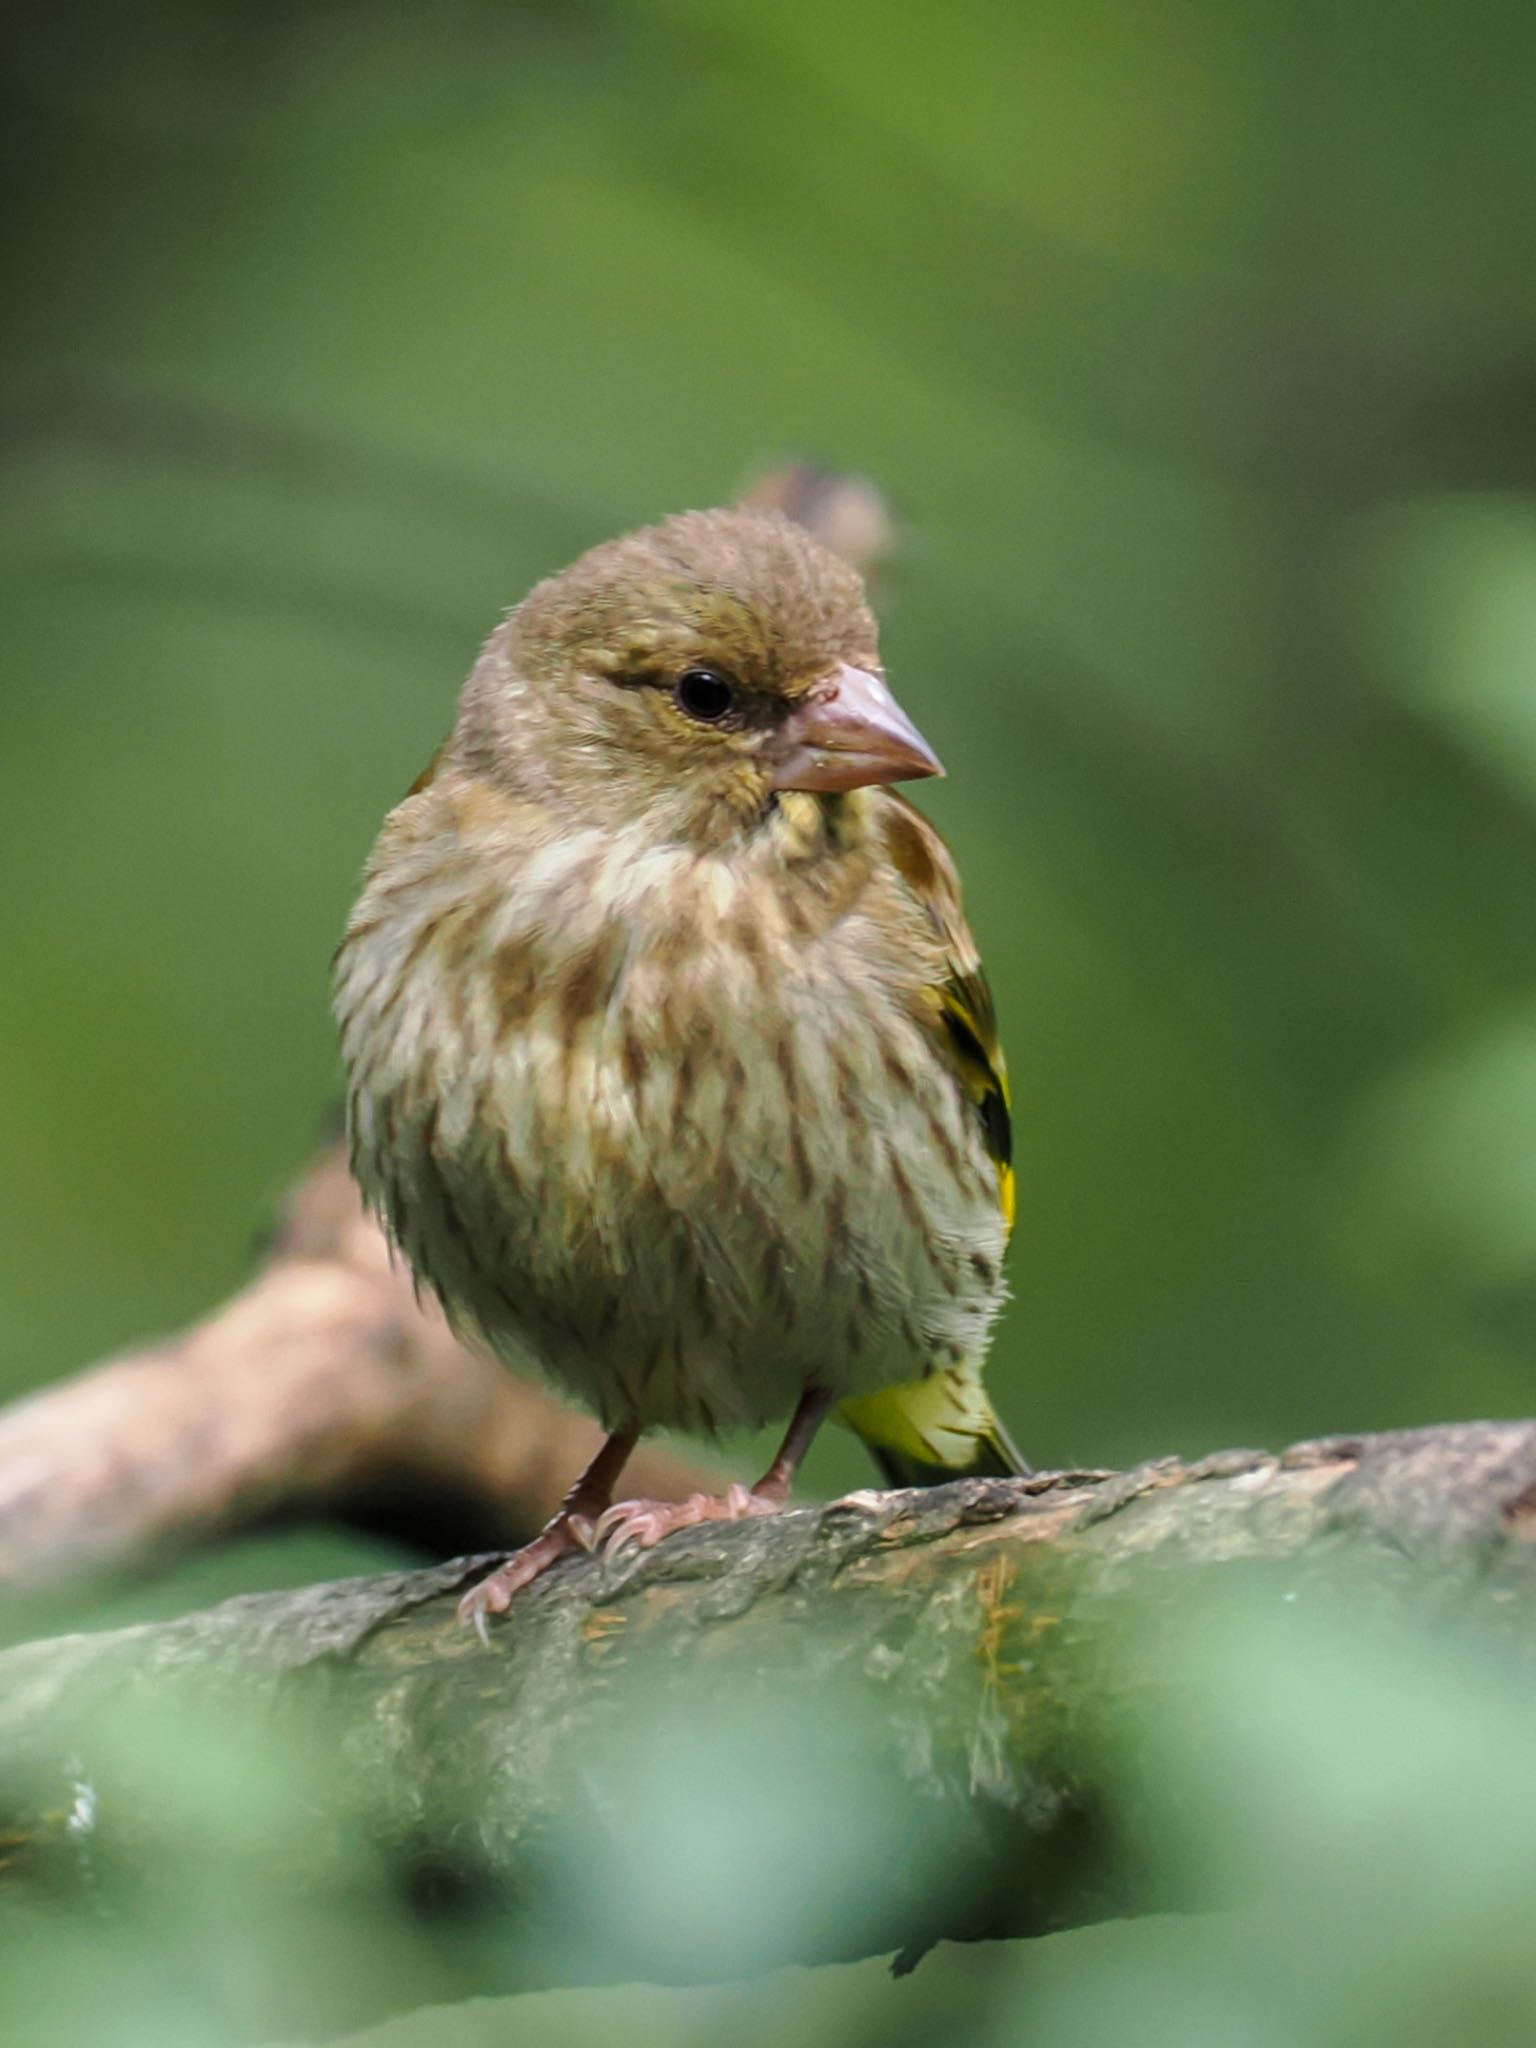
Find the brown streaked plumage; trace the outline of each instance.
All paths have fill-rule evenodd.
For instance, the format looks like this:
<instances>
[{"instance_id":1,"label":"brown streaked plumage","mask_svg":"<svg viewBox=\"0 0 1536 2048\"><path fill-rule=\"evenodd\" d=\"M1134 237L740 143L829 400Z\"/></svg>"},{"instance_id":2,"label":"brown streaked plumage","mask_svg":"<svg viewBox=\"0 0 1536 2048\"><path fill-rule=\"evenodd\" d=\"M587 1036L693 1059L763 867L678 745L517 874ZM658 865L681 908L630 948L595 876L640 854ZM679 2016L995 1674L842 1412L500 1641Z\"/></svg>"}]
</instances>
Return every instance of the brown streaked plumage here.
<instances>
[{"instance_id":1,"label":"brown streaked plumage","mask_svg":"<svg viewBox=\"0 0 1536 2048\"><path fill-rule=\"evenodd\" d=\"M717 511L683 515L601 547L534 590L491 637L464 690L453 735L383 828L335 968L355 1172L394 1238L458 1324L511 1360L533 1359L602 1417L610 1441L548 1530L465 1601L478 1624L562 1553L599 1535L647 1543L688 1522L776 1507L819 1420L836 1405L894 1477L1018 1468L979 1381L1012 1213L1006 1091L991 1006L948 853L928 822L887 784L938 765L884 685L874 626L855 571L781 518ZM755 1425L793 1413L783 1451L758 1486L674 1507L609 1503L624 1455L645 1428Z\"/></svg>"}]
</instances>

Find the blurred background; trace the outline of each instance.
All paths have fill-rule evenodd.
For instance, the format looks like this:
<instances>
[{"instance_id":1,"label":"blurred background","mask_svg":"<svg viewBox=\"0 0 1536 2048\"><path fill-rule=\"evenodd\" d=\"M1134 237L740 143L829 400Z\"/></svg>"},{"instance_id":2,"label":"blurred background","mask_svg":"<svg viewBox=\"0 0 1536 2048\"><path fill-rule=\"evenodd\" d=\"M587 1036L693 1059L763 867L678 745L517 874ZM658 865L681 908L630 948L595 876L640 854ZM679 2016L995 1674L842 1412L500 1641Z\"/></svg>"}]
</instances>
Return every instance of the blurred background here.
<instances>
[{"instance_id":1,"label":"blurred background","mask_svg":"<svg viewBox=\"0 0 1536 2048\"><path fill-rule=\"evenodd\" d=\"M1094 1463L1466 1416L1529 1414L1536 1394L1536 15L1498 0L1345 8L1103 0L754 7L689 0L452 0L448 5L60 1L8 13L0 39L8 292L0 344L0 1072L0 1394L11 1396L196 1314L241 1280L263 1209L309 1153L338 1089L326 969L375 826L438 744L477 643L529 584L596 540L670 510L722 501L785 456L863 472L888 493L902 537L878 584L889 672L950 771L924 798L959 857L1011 1052L1021 1177L1013 1305L994 1356L999 1404L1034 1462ZM373 1558L322 1532L300 1554L262 1545L203 1566L197 1596ZM863 1482L856 1447L831 1435L807 1473L812 1490ZM1029 1981L1071 2005L1072 1969L1058 1958ZM1186 1930L1154 1969L1193 1969Z\"/></svg>"}]
</instances>

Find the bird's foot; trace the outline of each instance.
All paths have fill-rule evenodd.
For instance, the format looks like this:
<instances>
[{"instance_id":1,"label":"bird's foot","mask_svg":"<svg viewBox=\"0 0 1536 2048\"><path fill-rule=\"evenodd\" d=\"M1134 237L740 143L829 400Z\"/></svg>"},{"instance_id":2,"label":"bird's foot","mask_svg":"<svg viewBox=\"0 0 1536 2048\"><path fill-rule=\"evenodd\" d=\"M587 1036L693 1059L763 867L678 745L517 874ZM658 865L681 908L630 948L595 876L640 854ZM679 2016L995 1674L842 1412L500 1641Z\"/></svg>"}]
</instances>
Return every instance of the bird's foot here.
<instances>
[{"instance_id":1,"label":"bird's foot","mask_svg":"<svg viewBox=\"0 0 1536 2048\"><path fill-rule=\"evenodd\" d=\"M592 1518L579 1512L562 1511L534 1538L473 1587L461 1599L458 1610L460 1620L472 1624L482 1640L489 1648L488 1617L506 1612L515 1596L562 1558L577 1551L589 1552L596 1542L596 1529Z\"/></svg>"},{"instance_id":2,"label":"bird's foot","mask_svg":"<svg viewBox=\"0 0 1536 2048\"><path fill-rule=\"evenodd\" d=\"M712 1522L731 1522L775 1514L785 1505L784 1495L733 1484L721 1495L698 1493L679 1503L642 1499L619 1502L608 1508L596 1521L593 1544L608 1558L614 1558L630 1546L648 1550L673 1531Z\"/></svg>"}]
</instances>

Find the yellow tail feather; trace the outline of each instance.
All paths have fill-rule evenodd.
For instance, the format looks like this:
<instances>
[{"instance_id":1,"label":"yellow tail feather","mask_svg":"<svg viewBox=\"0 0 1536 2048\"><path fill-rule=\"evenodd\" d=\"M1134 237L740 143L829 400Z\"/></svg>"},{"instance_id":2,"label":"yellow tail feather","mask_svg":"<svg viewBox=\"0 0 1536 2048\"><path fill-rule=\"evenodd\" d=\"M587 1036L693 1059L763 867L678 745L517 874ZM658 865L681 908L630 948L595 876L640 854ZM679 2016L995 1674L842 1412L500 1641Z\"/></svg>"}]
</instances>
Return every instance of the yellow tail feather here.
<instances>
[{"instance_id":1,"label":"yellow tail feather","mask_svg":"<svg viewBox=\"0 0 1536 2048\"><path fill-rule=\"evenodd\" d=\"M975 1368L957 1367L844 1402L837 1411L838 1419L860 1436L891 1485L930 1485L962 1477L1026 1475L1029 1470L997 1417Z\"/></svg>"}]
</instances>

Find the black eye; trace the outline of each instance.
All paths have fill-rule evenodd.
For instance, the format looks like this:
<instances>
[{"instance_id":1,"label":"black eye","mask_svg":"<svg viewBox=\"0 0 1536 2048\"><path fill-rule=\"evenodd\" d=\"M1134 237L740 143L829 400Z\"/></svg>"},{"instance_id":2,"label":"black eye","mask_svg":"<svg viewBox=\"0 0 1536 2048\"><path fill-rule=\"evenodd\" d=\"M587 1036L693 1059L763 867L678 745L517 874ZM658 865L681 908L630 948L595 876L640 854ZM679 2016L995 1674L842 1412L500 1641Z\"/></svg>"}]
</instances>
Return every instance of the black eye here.
<instances>
[{"instance_id":1,"label":"black eye","mask_svg":"<svg viewBox=\"0 0 1536 2048\"><path fill-rule=\"evenodd\" d=\"M736 701L736 687L729 678L713 668L694 665L680 674L675 685L675 701L686 715L701 722L719 722L734 708Z\"/></svg>"}]
</instances>

